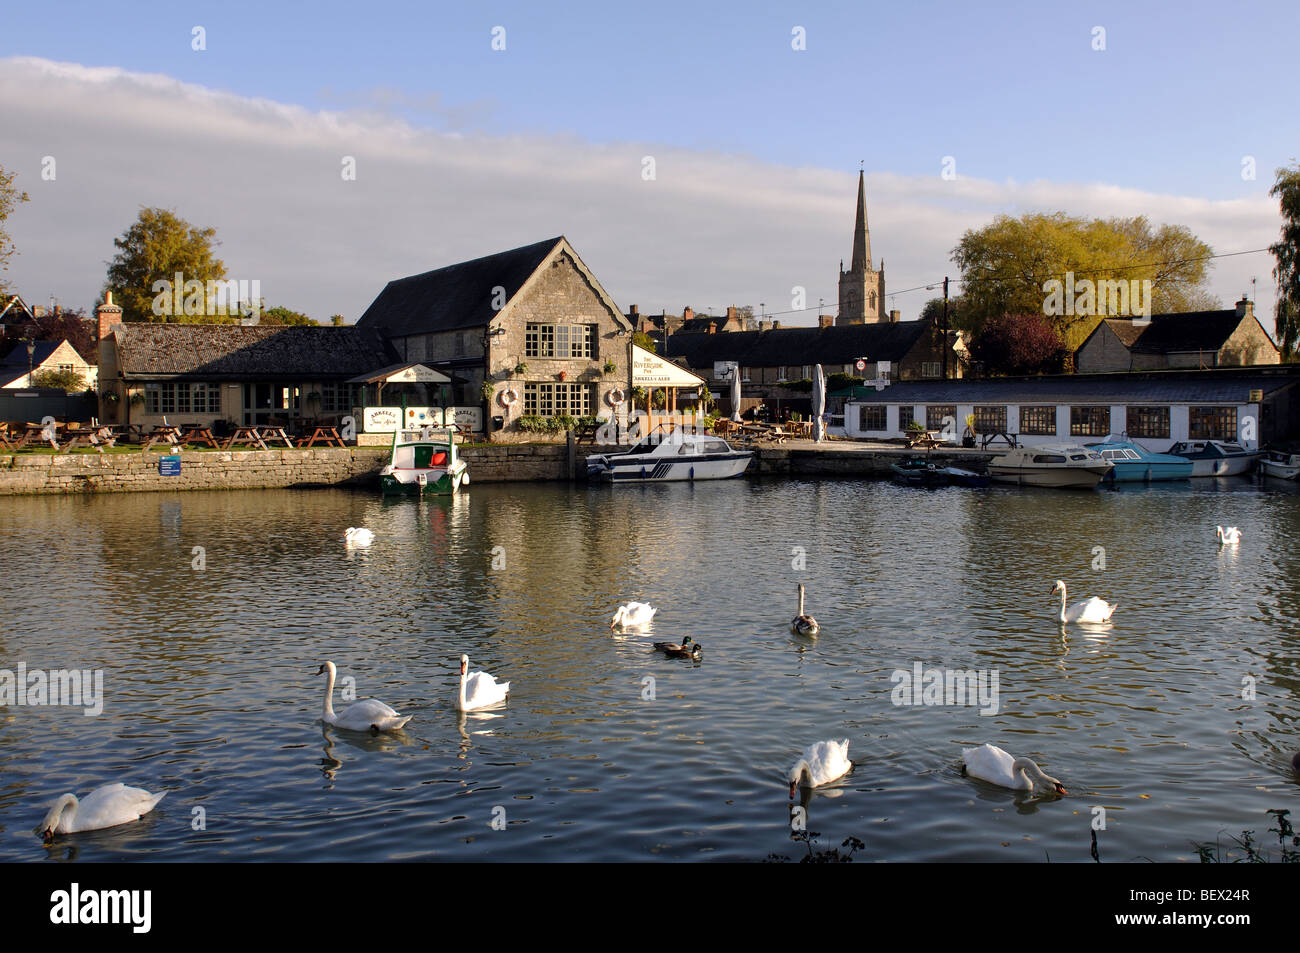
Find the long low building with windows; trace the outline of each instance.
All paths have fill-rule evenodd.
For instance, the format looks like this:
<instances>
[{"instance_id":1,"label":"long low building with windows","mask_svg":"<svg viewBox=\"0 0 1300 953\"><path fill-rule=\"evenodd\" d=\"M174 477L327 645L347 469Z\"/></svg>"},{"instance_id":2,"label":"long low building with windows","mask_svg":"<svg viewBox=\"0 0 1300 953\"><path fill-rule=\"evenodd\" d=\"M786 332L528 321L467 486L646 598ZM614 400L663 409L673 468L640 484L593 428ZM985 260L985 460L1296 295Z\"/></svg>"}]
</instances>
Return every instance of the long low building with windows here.
<instances>
[{"instance_id":1,"label":"long low building with windows","mask_svg":"<svg viewBox=\"0 0 1300 953\"><path fill-rule=\"evenodd\" d=\"M1300 365L1283 365L1259 370L1233 369L945 381L900 382L881 389L858 387L831 395L844 399L843 436L865 439L892 439L904 436L914 421L959 442L971 417L976 438L997 434L1012 436L1022 445L1040 445L1064 440L1089 441L1122 434L1159 453L1182 440L1208 439L1241 441L1252 447L1297 437L1300 427Z\"/></svg>"}]
</instances>

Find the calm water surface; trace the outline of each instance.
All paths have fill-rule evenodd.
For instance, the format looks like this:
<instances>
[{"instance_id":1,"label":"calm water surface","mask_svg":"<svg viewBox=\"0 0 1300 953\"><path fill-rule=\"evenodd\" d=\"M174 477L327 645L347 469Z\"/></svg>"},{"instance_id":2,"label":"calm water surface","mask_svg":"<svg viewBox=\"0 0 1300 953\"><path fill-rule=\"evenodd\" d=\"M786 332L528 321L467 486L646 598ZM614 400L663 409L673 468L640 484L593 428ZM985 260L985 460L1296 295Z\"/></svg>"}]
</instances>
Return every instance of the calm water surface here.
<instances>
[{"instance_id":1,"label":"calm water surface","mask_svg":"<svg viewBox=\"0 0 1300 953\"><path fill-rule=\"evenodd\" d=\"M0 860L49 860L762 859L772 852L797 857L784 774L808 742L848 736L855 772L807 801L808 826L825 846L858 836L865 860L1087 861L1093 806L1108 810L1099 844L1103 861L1194 859L1190 842L1267 826L1267 808L1300 808L1288 758L1300 745L1300 494L1239 479L1089 493L1012 489L922 491L860 481L763 481L590 489L582 485L475 486L455 500L385 502L367 491L259 491L0 500L0 668L102 668L107 701L99 718L72 708L0 707ZM117 780L170 794L143 822L60 838L48 848L32 832L54 796ZM998 671L1001 711L891 704L891 672L924 666ZM370 738L320 724L325 658L355 680L358 698L375 697L414 717L403 733ZM960 749L987 741L1036 760L1071 791L1064 799L1006 791L960 776ZM454 709L459 654L513 684L506 708L462 717ZM1051 586L1061 577L1075 599L1097 594L1120 605L1110 630L1059 629ZM661 607L650 636L611 634L607 624L617 604L632 598ZM699 664L657 657L649 641L690 635L706 648ZM819 639L790 635L797 581L807 582ZM346 552L342 531L366 525L379 537L371 550ZM1245 540L1236 552L1216 548L1214 524L1239 525ZM1257 699L1242 700L1243 677L1254 676ZM194 546L205 548L206 569L191 569ZM1091 568L1101 545L1107 568Z\"/></svg>"}]
</instances>

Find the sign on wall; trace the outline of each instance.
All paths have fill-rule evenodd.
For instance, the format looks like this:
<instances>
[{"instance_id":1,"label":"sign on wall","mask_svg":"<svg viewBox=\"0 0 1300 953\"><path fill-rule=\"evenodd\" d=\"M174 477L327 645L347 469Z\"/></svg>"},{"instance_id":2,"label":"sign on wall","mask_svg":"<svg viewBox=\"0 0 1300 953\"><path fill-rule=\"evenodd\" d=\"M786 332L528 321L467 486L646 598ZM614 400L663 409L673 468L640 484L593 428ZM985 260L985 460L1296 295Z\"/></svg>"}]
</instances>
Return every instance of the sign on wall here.
<instances>
[{"instance_id":1,"label":"sign on wall","mask_svg":"<svg viewBox=\"0 0 1300 953\"><path fill-rule=\"evenodd\" d=\"M363 411L363 424L364 432L371 433L391 433L397 431L401 425L401 409L394 407L366 407Z\"/></svg>"},{"instance_id":2,"label":"sign on wall","mask_svg":"<svg viewBox=\"0 0 1300 953\"><path fill-rule=\"evenodd\" d=\"M458 427L465 428L475 432L482 432L483 426L482 407L453 407L447 409L446 413L449 421L453 421Z\"/></svg>"},{"instance_id":3,"label":"sign on wall","mask_svg":"<svg viewBox=\"0 0 1300 953\"><path fill-rule=\"evenodd\" d=\"M441 427L444 422L444 410L440 407L406 407L405 427L412 429L426 427Z\"/></svg>"},{"instance_id":4,"label":"sign on wall","mask_svg":"<svg viewBox=\"0 0 1300 953\"><path fill-rule=\"evenodd\" d=\"M172 455L159 457L158 466L159 474L163 476L179 476L181 472L181 459L179 455Z\"/></svg>"}]
</instances>

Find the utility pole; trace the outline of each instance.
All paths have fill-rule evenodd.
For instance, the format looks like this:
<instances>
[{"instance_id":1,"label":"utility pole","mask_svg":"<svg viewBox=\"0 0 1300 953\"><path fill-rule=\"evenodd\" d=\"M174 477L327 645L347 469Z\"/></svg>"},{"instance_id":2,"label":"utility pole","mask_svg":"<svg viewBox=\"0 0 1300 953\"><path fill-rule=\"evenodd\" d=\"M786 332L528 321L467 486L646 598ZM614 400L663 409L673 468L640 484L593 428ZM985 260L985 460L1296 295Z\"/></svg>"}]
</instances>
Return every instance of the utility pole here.
<instances>
[{"instance_id":1,"label":"utility pole","mask_svg":"<svg viewBox=\"0 0 1300 953\"><path fill-rule=\"evenodd\" d=\"M942 379L946 381L948 377L948 312L949 290L949 279L946 275L943 282L943 306L942 329L943 333L942 348Z\"/></svg>"}]
</instances>

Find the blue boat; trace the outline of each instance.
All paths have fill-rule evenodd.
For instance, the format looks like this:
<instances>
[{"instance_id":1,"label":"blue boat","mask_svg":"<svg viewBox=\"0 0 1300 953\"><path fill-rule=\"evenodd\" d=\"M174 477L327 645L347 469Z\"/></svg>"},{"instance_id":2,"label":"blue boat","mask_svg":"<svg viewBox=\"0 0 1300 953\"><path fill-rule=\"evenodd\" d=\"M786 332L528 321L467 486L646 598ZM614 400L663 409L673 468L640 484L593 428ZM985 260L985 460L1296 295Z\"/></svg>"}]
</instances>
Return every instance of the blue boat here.
<instances>
[{"instance_id":1,"label":"blue boat","mask_svg":"<svg viewBox=\"0 0 1300 953\"><path fill-rule=\"evenodd\" d=\"M1118 482L1145 482L1188 479L1193 475L1194 463L1185 457L1168 454L1154 453L1128 440L1109 438L1106 442L1087 444L1088 448L1096 451L1114 464L1111 479Z\"/></svg>"}]
</instances>

